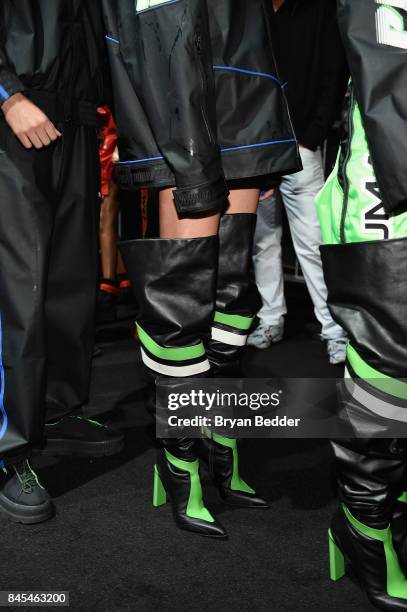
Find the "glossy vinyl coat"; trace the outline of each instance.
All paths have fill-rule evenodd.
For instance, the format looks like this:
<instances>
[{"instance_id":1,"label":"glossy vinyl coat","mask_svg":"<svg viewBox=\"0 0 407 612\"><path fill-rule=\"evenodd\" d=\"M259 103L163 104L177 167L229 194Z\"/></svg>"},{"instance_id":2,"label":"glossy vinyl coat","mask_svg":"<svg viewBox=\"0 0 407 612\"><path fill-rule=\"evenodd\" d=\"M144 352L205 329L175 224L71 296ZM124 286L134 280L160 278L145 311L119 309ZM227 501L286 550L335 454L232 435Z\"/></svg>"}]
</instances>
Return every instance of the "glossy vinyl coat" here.
<instances>
[{"instance_id":1,"label":"glossy vinyl coat","mask_svg":"<svg viewBox=\"0 0 407 612\"><path fill-rule=\"evenodd\" d=\"M405 209L407 205L407 174L406 170L407 144L407 10L392 6L390 1L387 6L372 0L338 0L338 14L339 24L349 64L358 103L361 112L372 161L385 208L389 212L399 209ZM388 31L384 30L386 14L398 23L399 33L394 27L394 21L387 23Z\"/></svg>"},{"instance_id":2,"label":"glossy vinyl coat","mask_svg":"<svg viewBox=\"0 0 407 612\"><path fill-rule=\"evenodd\" d=\"M272 50L269 26L271 6L266 0L226 0L220 3L213 0L178 0L135 15L132 1L104 0L110 59L112 67L121 161L118 174L120 182L127 187L154 186L177 186L174 196L179 212L194 212L219 208L224 205L226 193L225 179L230 187L236 179L260 187L271 184L271 176L294 172L302 167L284 93L284 84L280 81Z\"/></svg>"},{"instance_id":3,"label":"glossy vinyl coat","mask_svg":"<svg viewBox=\"0 0 407 612\"><path fill-rule=\"evenodd\" d=\"M107 63L102 61L105 54L104 25L99 3L81 0L19 0L2 0L0 4L0 102L18 91L36 90L55 93L59 92L68 98L88 100L97 103L103 100L107 73Z\"/></svg>"}]
</instances>

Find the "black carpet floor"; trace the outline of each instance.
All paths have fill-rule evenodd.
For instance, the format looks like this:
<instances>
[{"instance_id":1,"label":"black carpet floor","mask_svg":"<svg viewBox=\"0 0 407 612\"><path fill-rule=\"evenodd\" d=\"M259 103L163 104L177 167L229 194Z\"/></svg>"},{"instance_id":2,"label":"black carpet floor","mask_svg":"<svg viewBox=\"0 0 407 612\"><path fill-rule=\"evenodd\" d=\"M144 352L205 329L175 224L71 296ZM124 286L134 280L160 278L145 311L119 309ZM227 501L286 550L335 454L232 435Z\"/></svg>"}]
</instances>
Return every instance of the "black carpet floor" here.
<instances>
[{"instance_id":1,"label":"black carpet floor","mask_svg":"<svg viewBox=\"0 0 407 612\"><path fill-rule=\"evenodd\" d=\"M120 456L95 461L36 459L36 465L43 481L54 498L58 513L52 521L36 526L20 526L2 520L0 551L0 590L64 590L70 592L71 609L81 611L198 612L202 610L234 612L367 612L372 610L355 582L347 577L335 584L328 579L327 528L336 504L332 475L332 458L328 442L321 440L260 440L246 443L241 450L245 476L274 502L268 511L224 510L210 484L206 488L208 503L228 530L231 539L219 542L179 532L173 524L169 506L152 509L153 427L144 406L145 394L138 349L129 335L128 324L100 330L98 336L104 354L95 360L89 414L113 410L110 416L126 433L126 449ZM248 376L342 376L341 368L329 366L323 343L319 340L311 306L302 286L290 285L288 289L289 305L286 340L265 351L248 350L243 364Z\"/></svg>"}]
</instances>

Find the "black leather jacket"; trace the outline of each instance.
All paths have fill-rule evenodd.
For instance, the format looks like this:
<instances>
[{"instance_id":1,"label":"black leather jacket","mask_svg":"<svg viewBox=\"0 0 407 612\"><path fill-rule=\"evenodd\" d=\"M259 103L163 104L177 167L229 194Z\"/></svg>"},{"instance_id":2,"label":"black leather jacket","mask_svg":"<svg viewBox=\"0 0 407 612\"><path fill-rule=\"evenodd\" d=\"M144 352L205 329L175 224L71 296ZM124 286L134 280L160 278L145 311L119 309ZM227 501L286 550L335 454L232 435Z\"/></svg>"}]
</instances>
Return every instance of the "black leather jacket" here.
<instances>
[{"instance_id":1,"label":"black leather jacket","mask_svg":"<svg viewBox=\"0 0 407 612\"><path fill-rule=\"evenodd\" d=\"M300 168L298 149L290 119L284 92L284 84L280 81L272 51L270 32L270 0L165 0L161 2L142 0L103 0L112 73L116 116L118 122L120 155L119 180L127 188L176 186L174 197L179 212L197 212L219 208L224 205L227 188L236 183L266 187L272 183L273 176L296 171Z\"/></svg>"},{"instance_id":2,"label":"black leather jacket","mask_svg":"<svg viewBox=\"0 0 407 612\"><path fill-rule=\"evenodd\" d=\"M407 11L401 0L389 0L384 3L379 0L338 0L338 12L339 24L349 62L352 80L363 121L370 152L384 207L389 212L396 210L405 210L407 206L407 24Z\"/></svg>"},{"instance_id":3,"label":"black leather jacket","mask_svg":"<svg viewBox=\"0 0 407 612\"><path fill-rule=\"evenodd\" d=\"M24 92L38 100L35 94L57 94L62 106L62 111L68 120L71 113L72 101L82 100L97 104L104 100L106 73L104 26L99 2L86 0L0 0L0 103L17 92Z\"/></svg>"}]
</instances>

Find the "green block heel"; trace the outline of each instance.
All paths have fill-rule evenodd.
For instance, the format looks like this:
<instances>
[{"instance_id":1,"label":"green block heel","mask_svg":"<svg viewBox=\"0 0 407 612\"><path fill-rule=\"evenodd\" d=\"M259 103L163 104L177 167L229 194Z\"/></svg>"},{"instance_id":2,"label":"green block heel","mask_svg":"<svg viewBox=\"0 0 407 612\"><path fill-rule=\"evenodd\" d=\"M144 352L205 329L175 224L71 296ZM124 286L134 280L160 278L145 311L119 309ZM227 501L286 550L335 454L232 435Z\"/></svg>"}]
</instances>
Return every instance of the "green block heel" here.
<instances>
[{"instance_id":1,"label":"green block heel","mask_svg":"<svg viewBox=\"0 0 407 612\"><path fill-rule=\"evenodd\" d=\"M329 552L329 556L330 576L331 580L336 581L343 577L345 574L345 562L344 557L341 551L335 542L332 533L330 529L328 531Z\"/></svg>"},{"instance_id":2,"label":"green block heel","mask_svg":"<svg viewBox=\"0 0 407 612\"><path fill-rule=\"evenodd\" d=\"M153 496L153 506L158 507L166 504L167 500L167 495L165 489L163 485L156 465L154 467L154 473Z\"/></svg>"},{"instance_id":3,"label":"green block heel","mask_svg":"<svg viewBox=\"0 0 407 612\"><path fill-rule=\"evenodd\" d=\"M191 461L180 459L165 449L159 449L157 453L157 462L154 469L153 507L158 507L170 501L175 522L178 527L187 531L194 532L202 536L225 539L227 534L221 523L214 518L204 504L199 473L199 462L198 458Z\"/></svg>"},{"instance_id":4,"label":"green block heel","mask_svg":"<svg viewBox=\"0 0 407 612\"><path fill-rule=\"evenodd\" d=\"M407 493L406 491L402 493L398 499L399 502L407 504Z\"/></svg>"}]
</instances>

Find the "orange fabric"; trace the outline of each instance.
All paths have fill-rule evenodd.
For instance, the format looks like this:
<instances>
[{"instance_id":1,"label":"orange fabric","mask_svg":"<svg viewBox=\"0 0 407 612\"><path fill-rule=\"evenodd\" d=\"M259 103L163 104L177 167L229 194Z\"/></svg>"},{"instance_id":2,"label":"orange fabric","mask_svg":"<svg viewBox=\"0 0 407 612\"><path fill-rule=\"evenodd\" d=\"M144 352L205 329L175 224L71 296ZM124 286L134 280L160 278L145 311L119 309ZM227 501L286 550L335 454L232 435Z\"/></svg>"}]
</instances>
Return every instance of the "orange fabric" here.
<instances>
[{"instance_id":1,"label":"orange fabric","mask_svg":"<svg viewBox=\"0 0 407 612\"><path fill-rule=\"evenodd\" d=\"M131 287L131 283L130 280L123 280L121 281L120 282L119 287L122 289Z\"/></svg>"},{"instance_id":2,"label":"orange fabric","mask_svg":"<svg viewBox=\"0 0 407 612\"><path fill-rule=\"evenodd\" d=\"M102 141L99 147L99 152L101 168L101 193L102 197L108 196L110 192L110 183L112 179L114 167L113 156L117 143L117 132L116 125L111 112L107 106L97 108L102 134Z\"/></svg>"},{"instance_id":3,"label":"orange fabric","mask_svg":"<svg viewBox=\"0 0 407 612\"><path fill-rule=\"evenodd\" d=\"M118 290L117 287L114 286L106 283L100 283L99 288L102 291L116 295L118 294Z\"/></svg>"}]
</instances>

